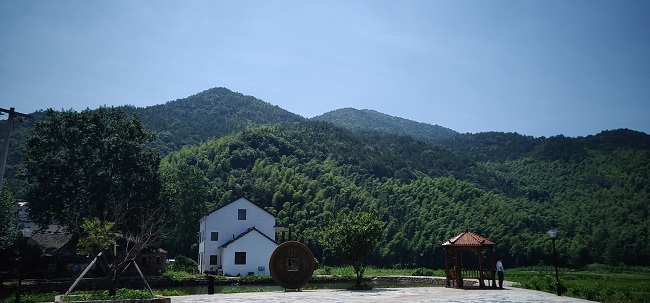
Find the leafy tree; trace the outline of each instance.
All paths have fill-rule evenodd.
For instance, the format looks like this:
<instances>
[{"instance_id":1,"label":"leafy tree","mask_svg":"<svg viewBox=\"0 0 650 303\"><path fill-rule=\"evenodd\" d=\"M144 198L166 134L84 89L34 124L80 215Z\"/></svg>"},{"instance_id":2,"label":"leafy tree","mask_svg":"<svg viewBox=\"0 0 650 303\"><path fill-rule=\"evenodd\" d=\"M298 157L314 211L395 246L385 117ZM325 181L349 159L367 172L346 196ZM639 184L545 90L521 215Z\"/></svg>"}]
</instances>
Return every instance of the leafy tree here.
<instances>
[{"instance_id":1,"label":"leafy tree","mask_svg":"<svg viewBox=\"0 0 650 303\"><path fill-rule=\"evenodd\" d=\"M176 255L174 259L175 259L175 261L167 266L167 270L170 271L177 271L175 272L184 271L190 273L194 273L198 271L197 269L198 265L197 261L195 260L182 255Z\"/></svg>"},{"instance_id":2,"label":"leafy tree","mask_svg":"<svg viewBox=\"0 0 650 303\"><path fill-rule=\"evenodd\" d=\"M383 230L385 224L377 218L376 213L362 212L356 212L344 213L340 215L323 229L321 238L323 243L326 247L339 254L354 268L356 276L354 287L357 289L362 287L363 271L364 273L363 259L374 250L376 246L384 237Z\"/></svg>"},{"instance_id":3,"label":"leafy tree","mask_svg":"<svg viewBox=\"0 0 650 303\"><path fill-rule=\"evenodd\" d=\"M83 254L89 254L96 255L100 252L106 252L110 248L117 244L116 239L117 235L112 233L113 228L116 224L113 222L102 222L96 219L84 219L80 228L83 233L80 238L78 244L82 247L79 247L78 251Z\"/></svg>"},{"instance_id":4,"label":"leafy tree","mask_svg":"<svg viewBox=\"0 0 650 303\"><path fill-rule=\"evenodd\" d=\"M16 237L16 215L12 211L14 208L14 203L13 198L9 189L4 181L5 185L0 192L0 250L1 250L9 246L15 241Z\"/></svg>"},{"instance_id":5,"label":"leafy tree","mask_svg":"<svg viewBox=\"0 0 650 303\"><path fill-rule=\"evenodd\" d=\"M186 256L191 255L197 255L198 249L197 225L200 219L210 211L212 205L208 203L209 193L207 180L203 172L195 166L191 166L186 163L179 163L175 165L165 165L161 167L162 175L164 181L163 190L165 198L169 200L168 220L166 237L164 243L170 255L182 255Z\"/></svg>"},{"instance_id":6,"label":"leafy tree","mask_svg":"<svg viewBox=\"0 0 650 303\"><path fill-rule=\"evenodd\" d=\"M161 184L158 167L161 159L152 149L143 147L145 143L153 139L153 134L147 131L137 116L128 117L116 108L101 108L97 110L87 110L80 112L47 110L47 119L36 124L35 133L29 138L23 166L23 177L31 184L26 196L30 204L30 216L42 225L55 221L61 222L70 231L86 240L79 242L83 249L97 253L111 249L109 241L92 240L104 232L125 239L128 244L121 248L122 254L118 256L105 254L98 262L105 272L109 285L109 294L115 294L118 279L128 266L144 249L155 244L162 236L164 204L161 203L160 193Z\"/></svg>"}]
</instances>

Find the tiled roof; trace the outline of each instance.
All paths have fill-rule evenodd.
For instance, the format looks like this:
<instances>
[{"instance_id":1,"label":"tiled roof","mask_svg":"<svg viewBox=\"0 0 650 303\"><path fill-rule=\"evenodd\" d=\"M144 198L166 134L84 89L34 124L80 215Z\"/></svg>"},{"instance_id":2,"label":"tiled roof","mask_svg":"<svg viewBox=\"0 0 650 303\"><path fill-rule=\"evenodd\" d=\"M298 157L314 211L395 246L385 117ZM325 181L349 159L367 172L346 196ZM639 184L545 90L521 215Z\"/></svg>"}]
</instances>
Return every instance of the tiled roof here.
<instances>
[{"instance_id":1,"label":"tiled roof","mask_svg":"<svg viewBox=\"0 0 650 303\"><path fill-rule=\"evenodd\" d=\"M441 245L444 246L453 246L470 247L491 246L495 246L496 244L488 239L482 236L467 230L460 234L450 239Z\"/></svg>"},{"instance_id":2,"label":"tiled roof","mask_svg":"<svg viewBox=\"0 0 650 303\"><path fill-rule=\"evenodd\" d=\"M260 231L254 226L253 226L242 233L235 237L231 240L228 241L219 247L224 247L224 248L238 240L243 237L247 234L253 231L257 231L257 232L265 237L270 240L270 241L275 243L276 242L265 234Z\"/></svg>"}]
</instances>

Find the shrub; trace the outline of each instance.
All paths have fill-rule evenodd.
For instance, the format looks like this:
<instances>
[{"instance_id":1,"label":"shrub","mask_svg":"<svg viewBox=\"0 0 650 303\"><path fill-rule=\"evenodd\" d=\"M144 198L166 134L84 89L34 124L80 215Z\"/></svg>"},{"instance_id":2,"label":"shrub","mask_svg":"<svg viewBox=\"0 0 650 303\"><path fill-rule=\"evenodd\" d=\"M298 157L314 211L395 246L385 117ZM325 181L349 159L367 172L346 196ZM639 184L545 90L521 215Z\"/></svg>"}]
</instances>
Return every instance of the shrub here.
<instances>
[{"instance_id":1,"label":"shrub","mask_svg":"<svg viewBox=\"0 0 650 303\"><path fill-rule=\"evenodd\" d=\"M116 290L115 296L109 296L108 290L95 291L91 291L75 292L72 296L67 297L65 301L83 301L106 300L118 300L141 299L151 299L152 297L148 290L138 290L122 288Z\"/></svg>"},{"instance_id":2,"label":"shrub","mask_svg":"<svg viewBox=\"0 0 650 303\"><path fill-rule=\"evenodd\" d=\"M25 292L21 294L21 303L50 302L54 301L54 297L60 293L54 292L43 293L31 292ZM0 302L5 303L11 303L15 302L15 292L2 300Z\"/></svg>"},{"instance_id":3,"label":"shrub","mask_svg":"<svg viewBox=\"0 0 650 303\"><path fill-rule=\"evenodd\" d=\"M168 271L175 271L179 272L184 271L190 273L196 273L198 270L198 263L194 260L184 256L180 255L179 255L175 257L175 262L168 265L167 268Z\"/></svg>"},{"instance_id":4,"label":"shrub","mask_svg":"<svg viewBox=\"0 0 650 303\"><path fill-rule=\"evenodd\" d=\"M435 271L433 269L425 268L418 268L413 272L412 276L433 276L435 275Z\"/></svg>"},{"instance_id":5,"label":"shrub","mask_svg":"<svg viewBox=\"0 0 650 303\"><path fill-rule=\"evenodd\" d=\"M323 266L322 268L323 274L327 275L331 275L332 269L331 267L327 266Z\"/></svg>"}]
</instances>

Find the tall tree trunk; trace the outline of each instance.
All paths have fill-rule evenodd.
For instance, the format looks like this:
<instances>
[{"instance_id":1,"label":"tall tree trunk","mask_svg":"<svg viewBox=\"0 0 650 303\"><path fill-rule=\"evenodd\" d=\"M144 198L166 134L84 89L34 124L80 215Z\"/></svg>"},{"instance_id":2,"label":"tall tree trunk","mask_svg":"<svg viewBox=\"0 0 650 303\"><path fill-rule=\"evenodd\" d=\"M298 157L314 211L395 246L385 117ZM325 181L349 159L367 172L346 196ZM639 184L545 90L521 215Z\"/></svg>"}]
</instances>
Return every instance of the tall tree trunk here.
<instances>
[{"instance_id":1,"label":"tall tree trunk","mask_svg":"<svg viewBox=\"0 0 650 303\"><path fill-rule=\"evenodd\" d=\"M109 296L114 297L116 294L116 292L118 282L116 269L112 268L107 276L107 281L106 281L109 294Z\"/></svg>"},{"instance_id":2,"label":"tall tree trunk","mask_svg":"<svg viewBox=\"0 0 650 303\"><path fill-rule=\"evenodd\" d=\"M355 263L353 266L354 269L356 274L355 285L354 287L356 288L360 288L362 283L363 274L362 265L361 266L360 262L355 262Z\"/></svg>"}]
</instances>

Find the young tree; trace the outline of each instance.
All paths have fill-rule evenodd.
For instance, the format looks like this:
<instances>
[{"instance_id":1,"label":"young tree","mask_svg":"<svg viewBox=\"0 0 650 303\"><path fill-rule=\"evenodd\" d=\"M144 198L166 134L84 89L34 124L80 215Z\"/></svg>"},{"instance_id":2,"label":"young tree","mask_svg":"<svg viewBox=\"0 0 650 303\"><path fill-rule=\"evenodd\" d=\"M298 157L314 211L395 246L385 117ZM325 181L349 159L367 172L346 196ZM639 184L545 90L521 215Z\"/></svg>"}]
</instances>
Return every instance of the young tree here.
<instances>
[{"instance_id":1,"label":"young tree","mask_svg":"<svg viewBox=\"0 0 650 303\"><path fill-rule=\"evenodd\" d=\"M383 239L384 223L379 220L376 213L360 212L342 213L332 222L323 229L321 234L323 245L342 256L355 270L356 276L354 288L358 289L362 288L363 273L364 271L363 260L368 254L372 252L379 241Z\"/></svg>"},{"instance_id":2,"label":"young tree","mask_svg":"<svg viewBox=\"0 0 650 303\"><path fill-rule=\"evenodd\" d=\"M119 261L114 254L106 254L97 261L105 271L109 286L109 294L114 294L118 279L131 262L143 249L156 243L161 236L164 221L163 214L164 207L160 198L161 183L158 169L161 157L151 149L143 147L145 143L153 139L154 135L146 130L138 116L127 117L119 109L101 108L97 110L87 110L80 112L47 110L47 120L36 123L35 132L28 140L28 145L24 157L22 176L31 184L26 196L30 204L30 217L44 225L56 220L77 236L86 237L80 244L84 250L95 253L111 251L114 247L106 247L111 242L87 240L98 235L97 230L127 239L129 244L123 250Z\"/></svg>"}]
</instances>

